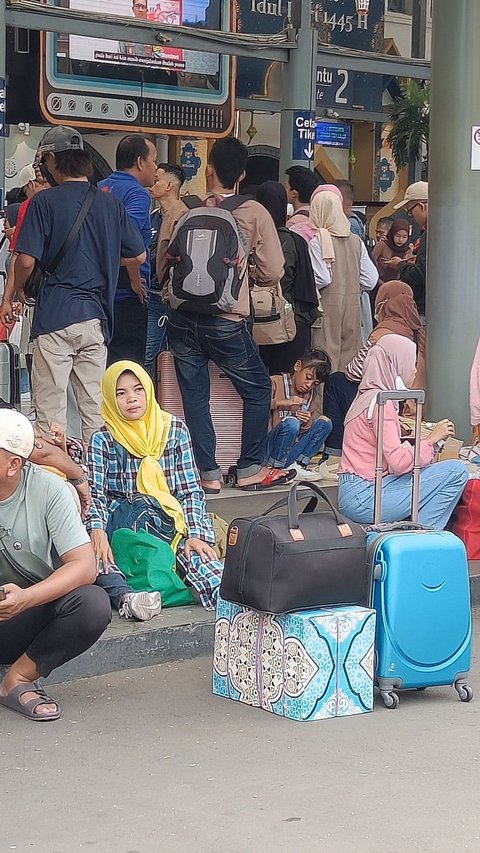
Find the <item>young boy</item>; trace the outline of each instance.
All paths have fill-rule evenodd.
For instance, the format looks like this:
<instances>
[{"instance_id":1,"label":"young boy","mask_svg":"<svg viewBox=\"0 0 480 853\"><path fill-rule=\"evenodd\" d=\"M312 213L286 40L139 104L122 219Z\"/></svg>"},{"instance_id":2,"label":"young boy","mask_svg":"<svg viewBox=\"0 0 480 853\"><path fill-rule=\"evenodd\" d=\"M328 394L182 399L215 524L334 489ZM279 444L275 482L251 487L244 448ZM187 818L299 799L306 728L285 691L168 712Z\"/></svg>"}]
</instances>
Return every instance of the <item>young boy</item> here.
<instances>
[{"instance_id":1,"label":"young boy","mask_svg":"<svg viewBox=\"0 0 480 853\"><path fill-rule=\"evenodd\" d=\"M272 377L271 428L267 441L267 453L266 464L281 469L296 469L296 479L320 480L322 475L307 469L312 458L320 451L332 429L332 422L323 415L314 420L313 412L317 388L327 380L331 371L331 362L329 357L323 350L308 350L295 364L291 374L283 374Z\"/></svg>"}]
</instances>

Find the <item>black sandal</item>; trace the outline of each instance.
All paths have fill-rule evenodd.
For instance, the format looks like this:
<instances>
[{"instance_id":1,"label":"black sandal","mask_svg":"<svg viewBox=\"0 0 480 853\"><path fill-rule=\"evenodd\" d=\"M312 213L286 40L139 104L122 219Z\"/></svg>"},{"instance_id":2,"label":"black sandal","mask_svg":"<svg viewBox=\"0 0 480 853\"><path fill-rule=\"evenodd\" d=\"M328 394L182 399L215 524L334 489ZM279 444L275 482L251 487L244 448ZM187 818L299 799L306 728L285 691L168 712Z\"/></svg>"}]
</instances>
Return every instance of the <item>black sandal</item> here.
<instances>
[{"instance_id":1,"label":"black sandal","mask_svg":"<svg viewBox=\"0 0 480 853\"><path fill-rule=\"evenodd\" d=\"M29 719L36 721L47 721L60 719L61 713L60 707L58 703L50 698L43 688L39 687L33 683L23 683L13 688L6 696L0 696L0 704L8 708L21 714ZM39 714L35 713L37 708L49 704L56 705L57 711L49 714ZM21 697L27 693L32 693L36 694L38 698L32 699L25 703L21 703Z\"/></svg>"}]
</instances>

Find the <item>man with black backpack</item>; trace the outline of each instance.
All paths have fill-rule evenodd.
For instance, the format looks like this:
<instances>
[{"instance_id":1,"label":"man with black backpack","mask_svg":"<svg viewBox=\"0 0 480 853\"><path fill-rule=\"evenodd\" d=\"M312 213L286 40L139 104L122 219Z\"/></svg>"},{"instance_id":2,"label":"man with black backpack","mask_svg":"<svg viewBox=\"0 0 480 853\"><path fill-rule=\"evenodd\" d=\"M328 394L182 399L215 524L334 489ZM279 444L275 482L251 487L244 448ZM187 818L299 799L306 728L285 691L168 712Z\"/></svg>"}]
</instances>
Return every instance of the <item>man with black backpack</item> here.
<instances>
[{"instance_id":1,"label":"man with black backpack","mask_svg":"<svg viewBox=\"0 0 480 853\"><path fill-rule=\"evenodd\" d=\"M168 339L174 358L187 424L191 433L195 455L204 487L209 495L221 489L221 473L215 458L215 435L209 407L210 385L208 363L211 359L230 379L243 401L242 447L237 472L239 487L248 490L264 489L286 481L285 472L263 468L270 407L271 386L268 374L246 325L250 310L247 261L250 255L255 263L257 284L271 287L279 282L283 273L283 252L272 218L262 205L248 198L236 195L235 188L244 177L248 155L247 148L236 138L217 140L210 151L206 174L209 193L204 200L194 197L186 199L185 213L176 226L166 254L172 266L169 284Z\"/></svg>"}]
</instances>

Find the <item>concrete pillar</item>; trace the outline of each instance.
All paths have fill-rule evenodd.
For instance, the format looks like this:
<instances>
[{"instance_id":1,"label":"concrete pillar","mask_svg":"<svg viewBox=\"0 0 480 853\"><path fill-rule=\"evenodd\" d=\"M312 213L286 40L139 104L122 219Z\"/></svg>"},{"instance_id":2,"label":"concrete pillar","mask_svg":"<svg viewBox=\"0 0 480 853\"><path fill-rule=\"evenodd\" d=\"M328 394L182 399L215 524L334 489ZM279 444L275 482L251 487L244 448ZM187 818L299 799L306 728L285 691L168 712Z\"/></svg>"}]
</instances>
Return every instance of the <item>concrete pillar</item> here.
<instances>
[{"instance_id":1,"label":"concrete pillar","mask_svg":"<svg viewBox=\"0 0 480 853\"><path fill-rule=\"evenodd\" d=\"M282 96L279 180L283 181L285 169L292 165L302 165L314 169L313 156L310 161L306 160L293 160L292 155L293 125L293 114L295 110L316 110L316 68L317 40L318 34L311 26L311 4L302 0L301 5L301 14L298 41L298 48L291 51L291 60L282 66Z\"/></svg>"},{"instance_id":2,"label":"concrete pillar","mask_svg":"<svg viewBox=\"0 0 480 853\"><path fill-rule=\"evenodd\" d=\"M427 293L428 373L428 414L430 421L447 416L456 422L458 437L468 439L470 434L469 413L469 374L480 331L480 172L471 170L472 126L480 125L480 3L469 0L435 0L434 7L432 54L432 88L429 171L429 243Z\"/></svg>"}]
</instances>

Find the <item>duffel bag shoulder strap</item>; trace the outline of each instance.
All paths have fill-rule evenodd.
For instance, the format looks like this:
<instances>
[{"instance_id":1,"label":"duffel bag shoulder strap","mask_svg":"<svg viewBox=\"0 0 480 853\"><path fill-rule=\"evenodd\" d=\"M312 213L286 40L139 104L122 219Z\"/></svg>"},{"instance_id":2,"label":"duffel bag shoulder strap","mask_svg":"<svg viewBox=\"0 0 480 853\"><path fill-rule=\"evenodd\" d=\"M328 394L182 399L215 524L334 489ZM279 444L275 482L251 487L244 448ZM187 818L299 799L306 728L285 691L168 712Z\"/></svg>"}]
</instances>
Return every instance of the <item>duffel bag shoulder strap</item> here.
<instances>
[{"instance_id":1,"label":"duffel bag shoulder strap","mask_svg":"<svg viewBox=\"0 0 480 853\"><path fill-rule=\"evenodd\" d=\"M310 498L309 502L302 513L311 513L316 509L318 502L318 498L323 499L329 506L335 518L338 527L341 529L345 526L349 528L349 523L348 519L341 515L335 507L326 493L316 485L306 481L300 481L292 486L287 497L283 498L263 513L263 517L282 507L288 506L289 529L299 529L299 518L297 508L297 502L305 499L309 497L308 492L313 492L314 496ZM305 487L306 491L298 492L300 486Z\"/></svg>"},{"instance_id":2,"label":"duffel bag shoulder strap","mask_svg":"<svg viewBox=\"0 0 480 853\"><path fill-rule=\"evenodd\" d=\"M311 497L307 493L303 492L298 495L297 500L299 501L304 500L310 497L308 504L306 506L302 511L302 514L314 512L318 504L318 498L315 496ZM267 516L273 512L283 507L286 507L288 503L288 496L285 496L268 509L262 513L262 517Z\"/></svg>"}]
</instances>

